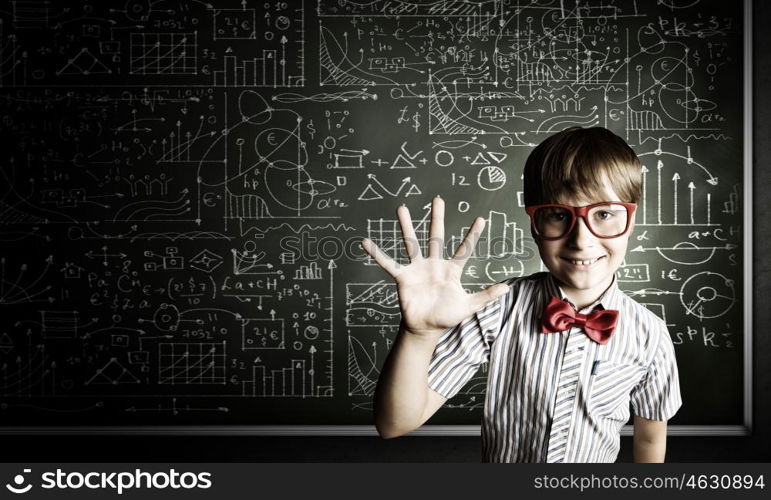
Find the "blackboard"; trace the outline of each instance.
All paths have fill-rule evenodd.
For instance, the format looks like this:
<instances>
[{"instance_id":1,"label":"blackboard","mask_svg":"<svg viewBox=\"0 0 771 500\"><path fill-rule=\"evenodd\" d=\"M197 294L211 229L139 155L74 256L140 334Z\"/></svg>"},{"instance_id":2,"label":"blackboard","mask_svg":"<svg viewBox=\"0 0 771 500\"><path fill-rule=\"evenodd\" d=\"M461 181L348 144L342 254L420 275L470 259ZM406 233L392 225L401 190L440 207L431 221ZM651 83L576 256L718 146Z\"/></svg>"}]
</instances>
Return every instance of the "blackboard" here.
<instances>
[{"instance_id":1,"label":"blackboard","mask_svg":"<svg viewBox=\"0 0 771 500\"><path fill-rule=\"evenodd\" d=\"M567 126L605 126L626 139L643 161L643 193L627 258L618 275L621 289L666 320L677 351L684 405L670 424L682 433L740 433L750 425L750 329L745 298L750 285L747 150L748 127L742 6L720 1L451 1L296 2L127 0L120 2L6 2L0 12L0 99L3 148L0 154L0 420L4 430L211 426L223 429L335 429L348 433L372 424L372 393L400 320L395 285L357 245L365 235L403 261L395 207L406 202L425 238L430 198L440 193L447 203L447 253L451 255L474 216L485 216L488 230L463 275L469 291L512 277L543 271L522 205L522 166L536 143ZM454 427L480 422L486 373L484 365L472 382L430 421Z\"/></svg>"}]
</instances>

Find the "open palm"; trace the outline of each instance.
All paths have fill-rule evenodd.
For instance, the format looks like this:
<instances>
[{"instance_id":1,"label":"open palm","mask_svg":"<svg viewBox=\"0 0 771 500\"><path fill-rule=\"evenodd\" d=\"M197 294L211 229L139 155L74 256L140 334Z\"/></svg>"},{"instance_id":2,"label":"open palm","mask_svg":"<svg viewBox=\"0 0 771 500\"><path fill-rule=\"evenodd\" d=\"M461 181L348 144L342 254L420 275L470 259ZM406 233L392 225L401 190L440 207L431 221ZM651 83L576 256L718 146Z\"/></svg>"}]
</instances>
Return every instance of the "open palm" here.
<instances>
[{"instance_id":1,"label":"open palm","mask_svg":"<svg viewBox=\"0 0 771 500\"><path fill-rule=\"evenodd\" d=\"M444 201L436 196L432 201L431 219L427 258L422 256L407 206L402 205L396 209L406 250L410 260L409 265L400 265L383 253L374 242L366 238L362 242L363 247L396 282L403 324L409 332L422 335L432 335L456 325L510 289L505 284L497 284L474 294L467 294L461 284L461 276L466 263L472 252L485 225L485 219L477 217L452 258L445 260L443 255L444 239Z\"/></svg>"}]
</instances>

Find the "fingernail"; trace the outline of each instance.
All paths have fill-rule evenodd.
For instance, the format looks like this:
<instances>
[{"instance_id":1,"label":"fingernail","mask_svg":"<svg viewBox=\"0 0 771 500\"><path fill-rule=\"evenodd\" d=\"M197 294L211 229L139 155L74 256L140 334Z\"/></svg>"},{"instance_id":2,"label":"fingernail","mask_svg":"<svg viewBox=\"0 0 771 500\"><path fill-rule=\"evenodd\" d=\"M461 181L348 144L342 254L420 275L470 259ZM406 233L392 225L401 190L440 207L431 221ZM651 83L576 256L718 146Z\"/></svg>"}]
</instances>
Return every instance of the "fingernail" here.
<instances>
[{"instance_id":1,"label":"fingernail","mask_svg":"<svg viewBox=\"0 0 771 500\"><path fill-rule=\"evenodd\" d=\"M402 203L401 205L402 207L406 207L406 203Z\"/></svg>"},{"instance_id":2,"label":"fingernail","mask_svg":"<svg viewBox=\"0 0 771 500\"><path fill-rule=\"evenodd\" d=\"M441 198L441 196L437 194L435 197L437 198Z\"/></svg>"}]
</instances>

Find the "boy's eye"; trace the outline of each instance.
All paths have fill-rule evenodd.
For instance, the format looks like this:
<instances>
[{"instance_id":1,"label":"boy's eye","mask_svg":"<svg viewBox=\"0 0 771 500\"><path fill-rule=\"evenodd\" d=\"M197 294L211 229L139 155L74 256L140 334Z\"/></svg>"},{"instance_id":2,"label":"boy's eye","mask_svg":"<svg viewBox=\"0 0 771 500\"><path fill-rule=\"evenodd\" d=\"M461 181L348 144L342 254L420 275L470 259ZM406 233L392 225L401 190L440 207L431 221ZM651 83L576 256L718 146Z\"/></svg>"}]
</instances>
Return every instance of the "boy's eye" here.
<instances>
[{"instance_id":1,"label":"boy's eye","mask_svg":"<svg viewBox=\"0 0 771 500\"><path fill-rule=\"evenodd\" d=\"M615 216L615 214L611 212L607 211L599 211L597 214L598 218L602 220L607 220Z\"/></svg>"},{"instance_id":2,"label":"boy's eye","mask_svg":"<svg viewBox=\"0 0 771 500\"><path fill-rule=\"evenodd\" d=\"M564 211L560 210L554 210L547 214L547 218L550 220L557 221L561 221L565 220L568 216L568 213Z\"/></svg>"},{"instance_id":3,"label":"boy's eye","mask_svg":"<svg viewBox=\"0 0 771 500\"><path fill-rule=\"evenodd\" d=\"M593 211L592 216L594 218L601 221L608 221L615 218L622 217L626 217L626 211L625 207L616 205L609 205L602 207L598 207Z\"/></svg>"}]
</instances>

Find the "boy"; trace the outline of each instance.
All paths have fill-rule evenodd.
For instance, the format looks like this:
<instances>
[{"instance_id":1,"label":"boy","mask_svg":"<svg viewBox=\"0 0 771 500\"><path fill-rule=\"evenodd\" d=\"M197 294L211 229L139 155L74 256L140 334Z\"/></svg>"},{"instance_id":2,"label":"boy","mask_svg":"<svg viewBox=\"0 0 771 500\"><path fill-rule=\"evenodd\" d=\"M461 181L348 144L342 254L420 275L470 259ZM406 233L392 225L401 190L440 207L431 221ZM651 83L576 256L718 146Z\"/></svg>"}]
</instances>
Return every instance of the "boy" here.
<instances>
[{"instance_id":1,"label":"boy","mask_svg":"<svg viewBox=\"0 0 771 500\"><path fill-rule=\"evenodd\" d=\"M548 272L508 279L472 295L466 294L461 285L461 274L486 221L477 217L452 259L443 259L444 207L441 198L434 197L427 258L422 256L406 206L397 209L410 265L400 266L383 254L370 240L364 239L361 246L396 280L402 317L399 333L382 370L375 395L375 421L379 434L385 438L402 435L422 425L473 376L481 362L490 362L482 428L483 461L499 462L615 462L620 446L620 429L629 419L630 402L634 415L634 462L664 462L667 422L681 406L678 375L673 345L664 322L618 289L615 274L624 259L641 187L640 163L628 144L607 129L574 127L547 138L529 155L524 172L524 199L532 234Z\"/></svg>"}]
</instances>

